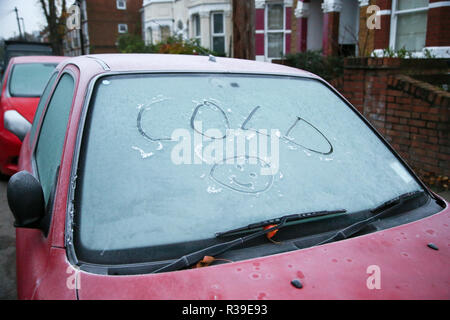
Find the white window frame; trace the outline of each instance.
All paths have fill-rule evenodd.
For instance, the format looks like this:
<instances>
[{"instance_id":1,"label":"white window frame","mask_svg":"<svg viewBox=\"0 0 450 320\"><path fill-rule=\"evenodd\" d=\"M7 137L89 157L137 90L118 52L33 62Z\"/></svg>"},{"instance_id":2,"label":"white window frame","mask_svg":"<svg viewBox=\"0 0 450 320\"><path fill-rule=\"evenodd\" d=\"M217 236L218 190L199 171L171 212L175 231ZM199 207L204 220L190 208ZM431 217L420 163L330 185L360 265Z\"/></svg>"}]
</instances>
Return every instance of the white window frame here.
<instances>
[{"instance_id":1,"label":"white window frame","mask_svg":"<svg viewBox=\"0 0 450 320\"><path fill-rule=\"evenodd\" d=\"M121 35L122 34L128 33L128 25L123 23L119 23L121 24L118 24L118 31ZM121 30L121 26L125 26L125 29L127 30L123 31Z\"/></svg>"},{"instance_id":2,"label":"white window frame","mask_svg":"<svg viewBox=\"0 0 450 320\"><path fill-rule=\"evenodd\" d=\"M271 33L282 33L283 35L283 55L285 55L286 51L286 34L288 33L286 29L286 4L283 2L277 2L271 3L273 2L269 3L266 3L265 7L264 28L264 33L265 59L270 60L283 58L281 57L269 57L268 54L268 34ZM272 5L282 5L283 9L283 29L275 30L269 30L268 27L268 18L269 6L271 6Z\"/></svg>"},{"instance_id":3,"label":"white window frame","mask_svg":"<svg viewBox=\"0 0 450 320\"><path fill-rule=\"evenodd\" d=\"M126 0L116 0L116 8L119 10L126 10L127 8ZM121 5L122 4L124 5Z\"/></svg>"},{"instance_id":4,"label":"white window frame","mask_svg":"<svg viewBox=\"0 0 450 320\"><path fill-rule=\"evenodd\" d=\"M392 0L391 17L390 34L389 47L395 50L396 47L396 43L398 16L402 14L415 13L424 12L428 12L429 8L429 4L425 7L416 8L412 9L401 10L397 10L398 2L398 0Z\"/></svg>"},{"instance_id":5,"label":"white window frame","mask_svg":"<svg viewBox=\"0 0 450 320\"><path fill-rule=\"evenodd\" d=\"M225 22L226 24L225 13L222 11L214 11L216 12L211 12L211 17L210 21L211 25L211 50L214 50L214 45L213 39L216 37L223 37L224 39L224 51L225 55L227 53L226 38L226 34L225 29L226 31L226 27ZM214 15L216 15L217 14L221 14L222 16L223 29L221 33L215 33L214 30Z\"/></svg>"}]
</instances>

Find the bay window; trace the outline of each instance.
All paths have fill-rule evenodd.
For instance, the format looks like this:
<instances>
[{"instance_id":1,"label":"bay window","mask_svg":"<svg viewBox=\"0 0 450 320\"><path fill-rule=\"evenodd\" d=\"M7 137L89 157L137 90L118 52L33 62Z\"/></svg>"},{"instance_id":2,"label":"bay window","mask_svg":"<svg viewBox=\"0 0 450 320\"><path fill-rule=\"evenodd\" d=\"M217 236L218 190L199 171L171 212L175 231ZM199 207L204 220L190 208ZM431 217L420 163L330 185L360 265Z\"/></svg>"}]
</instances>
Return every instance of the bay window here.
<instances>
[{"instance_id":1,"label":"bay window","mask_svg":"<svg viewBox=\"0 0 450 320\"><path fill-rule=\"evenodd\" d=\"M212 49L215 53L220 54L225 54L225 26L224 13L222 12L215 12L217 13L212 13L211 25L212 33Z\"/></svg>"},{"instance_id":2,"label":"bay window","mask_svg":"<svg viewBox=\"0 0 450 320\"><path fill-rule=\"evenodd\" d=\"M416 52L421 51L425 46L426 34L427 28L428 0L393 0L392 7L391 37L390 46L395 49L398 50L403 48L407 50Z\"/></svg>"}]
</instances>

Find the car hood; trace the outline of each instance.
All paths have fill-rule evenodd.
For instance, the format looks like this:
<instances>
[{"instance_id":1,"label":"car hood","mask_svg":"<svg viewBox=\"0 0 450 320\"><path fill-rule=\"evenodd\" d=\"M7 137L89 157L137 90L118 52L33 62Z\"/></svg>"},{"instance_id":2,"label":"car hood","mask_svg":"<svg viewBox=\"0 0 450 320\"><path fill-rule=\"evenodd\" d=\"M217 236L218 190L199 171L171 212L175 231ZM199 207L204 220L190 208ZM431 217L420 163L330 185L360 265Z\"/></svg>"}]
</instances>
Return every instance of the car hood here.
<instances>
[{"instance_id":1,"label":"car hood","mask_svg":"<svg viewBox=\"0 0 450 320\"><path fill-rule=\"evenodd\" d=\"M34 115L40 99L39 97L9 97L4 100L4 111L11 110L15 110L20 113L23 117L31 123L33 122Z\"/></svg>"},{"instance_id":2,"label":"car hood","mask_svg":"<svg viewBox=\"0 0 450 320\"><path fill-rule=\"evenodd\" d=\"M408 224L337 242L265 257L197 269L193 269L167 273L129 276L103 276L80 271L78 297L84 299L256 299L450 299L450 210L447 205L446 209L437 214ZM297 278L303 285L302 289L295 288L290 282ZM429 247L430 242L434 244L438 250Z\"/></svg>"}]
</instances>

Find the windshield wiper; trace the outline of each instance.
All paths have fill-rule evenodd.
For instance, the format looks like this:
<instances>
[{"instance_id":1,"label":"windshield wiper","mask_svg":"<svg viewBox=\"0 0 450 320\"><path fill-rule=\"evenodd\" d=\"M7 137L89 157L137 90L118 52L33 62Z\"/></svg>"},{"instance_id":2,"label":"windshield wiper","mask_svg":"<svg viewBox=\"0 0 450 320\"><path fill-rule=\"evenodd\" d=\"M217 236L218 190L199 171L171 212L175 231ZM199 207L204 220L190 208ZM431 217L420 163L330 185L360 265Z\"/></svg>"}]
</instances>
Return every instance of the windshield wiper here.
<instances>
[{"instance_id":1,"label":"windshield wiper","mask_svg":"<svg viewBox=\"0 0 450 320\"><path fill-rule=\"evenodd\" d=\"M250 234L250 235L226 242L214 245L186 255L163 267L152 272L154 273L165 272L178 270L192 266L202 259L206 256L216 256L225 252L239 245L241 245L248 241L273 231L278 230L284 227L286 222L287 218L283 218L280 223L276 226Z\"/></svg>"},{"instance_id":2,"label":"windshield wiper","mask_svg":"<svg viewBox=\"0 0 450 320\"><path fill-rule=\"evenodd\" d=\"M286 226L286 222L302 219L336 213L345 213L347 210L336 210L334 211L324 211L296 214L288 215L278 218L263 221L263 222L256 223L240 229L246 230L271 225L276 223L276 225L267 229L260 230L244 237L243 237L226 242L214 245L186 255L163 267L152 272L154 273L165 272L178 270L190 267L194 265L206 256L216 256L256 238L264 235L270 232L281 229ZM220 235L237 232L233 230L222 233L218 233Z\"/></svg>"},{"instance_id":3,"label":"windshield wiper","mask_svg":"<svg viewBox=\"0 0 450 320\"><path fill-rule=\"evenodd\" d=\"M264 227L280 223L285 217L287 222L296 221L304 219L334 214L346 213L348 211L344 209L328 211L321 211L309 212L294 214L287 215L277 218L270 219L255 223L250 224L244 227L216 233L216 237L221 237L235 233Z\"/></svg>"},{"instance_id":4,"label":"windshield wiper","mask_svg":"<svg viewBox=\"0 0 450 320\"><path fill-rule=\"evenodd\" d=\"M318 245L326 244L327 243L341 240L346 239L357 233L366 227L374 221L381 218L384 218L395 212L395 208L396 209L402 205L407 201L417 197L425 193L426 192L422 190L418 190L420 191L409 192L396 197L370 210L374 215L366 219L357 222L337 232L329 238L317 244Z\"/></svg>"}]
</instances>

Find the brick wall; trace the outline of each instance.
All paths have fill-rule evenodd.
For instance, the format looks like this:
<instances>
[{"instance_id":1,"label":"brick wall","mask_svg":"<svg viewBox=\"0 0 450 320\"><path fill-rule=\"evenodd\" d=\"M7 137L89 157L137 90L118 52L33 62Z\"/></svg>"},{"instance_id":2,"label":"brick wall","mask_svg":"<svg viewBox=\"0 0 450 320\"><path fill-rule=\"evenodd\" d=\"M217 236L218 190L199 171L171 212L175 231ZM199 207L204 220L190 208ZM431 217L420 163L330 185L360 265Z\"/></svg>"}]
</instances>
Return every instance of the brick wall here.
<instances>
[{"instance_id":1,"label":"brick wall","mask_svg":"<svg viewBox=\"0 0 450 320\"><path fill-rule=\"evenodd\" d=\"M422 59L405 60L388 58L382 59L365 58L361 59L347 59L343 77L330 81L374 126L421 177L445 175L450 175L450 94L427 83L414 79L415 75L429 75L446 73L448 69L447 63L439 59L430 60Z\"/></svg>"},{"instance_id":2,"label":"brick wall","mask_svg":"<svg viewBox=\"0 0 450 320\"><path fill-rule=\"evenodd\" d=\"M141 16L139 12L142 5L142 0L128 0L126 10L119 10L116 6L116 1L110 0L98 0L94 1L87 1L87 14L90 46L91 50L90 53L118 53L118 51L116 43L119 36L118 28L118 24L128 24L128 33L137 34L141 34Z\"/></svg>"}]
</instances>

